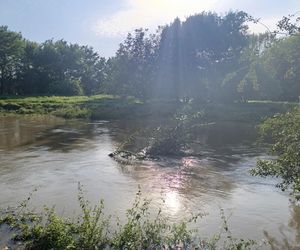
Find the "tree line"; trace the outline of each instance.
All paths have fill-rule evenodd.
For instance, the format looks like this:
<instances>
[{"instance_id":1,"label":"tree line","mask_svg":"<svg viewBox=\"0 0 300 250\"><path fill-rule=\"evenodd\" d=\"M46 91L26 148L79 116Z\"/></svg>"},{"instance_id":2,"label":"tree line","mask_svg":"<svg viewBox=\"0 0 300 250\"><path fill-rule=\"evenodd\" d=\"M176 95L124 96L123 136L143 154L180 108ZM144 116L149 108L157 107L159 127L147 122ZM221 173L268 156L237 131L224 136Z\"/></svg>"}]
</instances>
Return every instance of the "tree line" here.
<instances>
[{"instance_id":1,"label":"tree line","mask_svg":"<svg viewBox=\"0 0 300 250\"><path fill-rule=\"evenodd\" d=\"M90 95L100 93L107 93L123 97L132 96L145 101L153 99L182 100L193 99L202 102L222 102L245 101L251 99L293 101L298 101L300 93L300 37L296 35L299 31L296 25L292 25L289 18L281 20L278 24L279 29L288 31L289 36L278 38L272 33L256 34L250 34L248 22L259 22L243 11L238 11L220 15L210 12L205 12L188 17L184 22L177 18L170 24L158 27L157 31L152 33L145 29L138 29L128 35L120 45L115 55L107 59L101 56L91 47L72 44L62 40L48 40L41 44L24 39L20 33L11 31L5 26L0 26L0 95Z\"/></svg>"}]
</instances>

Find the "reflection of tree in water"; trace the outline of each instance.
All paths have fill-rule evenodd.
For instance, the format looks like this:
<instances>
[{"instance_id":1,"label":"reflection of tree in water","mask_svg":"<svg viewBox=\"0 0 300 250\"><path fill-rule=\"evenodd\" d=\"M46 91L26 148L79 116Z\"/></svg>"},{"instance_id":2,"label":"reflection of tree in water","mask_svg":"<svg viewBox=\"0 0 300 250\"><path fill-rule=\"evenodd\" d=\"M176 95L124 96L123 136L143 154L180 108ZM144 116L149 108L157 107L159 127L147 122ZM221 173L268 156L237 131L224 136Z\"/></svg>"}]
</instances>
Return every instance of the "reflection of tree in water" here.
<instances>
[{"instance_id":1,"label":"reflection of tree in water","mask_svg":"<svg viewBox=\"0 0 300 250\"><path fill-rule=\"evenodd\" d=\"M288 227L289 232L291 230L295 231L295 239L293 240L288 237L285 232L287 230L286 227L280 227L279 229L281 236L281 238L276 237L271 235L266 231L264 231L264 234L266 239L270 244L270 246L271 250L281 250L285 249L290 250L299 250L300 248L300 209L299 205L296 204L295 205L293 201L290 207L291 216L288 224L289 228Z\"/></svg>"},{"instance_id":2,"label":"reflection of tree in water","mask_svg":"<svg viewBox=\"0 0 300 250\"><path fill-rule=\"evenodd\" d=\"M95 137L108 132L108 130L104 122L100 122L74 121L66 121L66 120L48 116L39 116L35 117L26 117L16 118L14 117L0 120L0 149L24 149L24 147L30 151L33 147L44 148L48 150L54 150L63 152L67 152L74 149L90 149L93 145L92 141Z\"/></svg>"},{"instance_id":3,"label":"reflection of tree in water","mask_svg":"<svg viewBox=\"0 0 300 250\"><path fill-rule=\"evenodd\" d=\"M215 148L220 148L218 147L224 148L224 146L230 146L240 144L247 145L251 144L256 140L257 136L257 132L256 132L254 124L250 124L241 122L219 122L217 123L213 123L209 126L205 126L199 127L193 136L194 139L201 143Z\"/></svg>"},{"instance_id":4,"label":"reflection of tree in water","mask_svg":"<svg viewBox=\"0 0 300 250\"><path fill-rule=\"evenodd\" d=\"M68 152L72 150L77 149L84 150L84 149L88 150L97 145L92 143L92 140L96 137L102 134L107 133L108 130L100 123L90 123L78 121L74 121L74 122L56 126L47 130L42 132L37 138L36 136L35 142L30 145L33 147L45 147L49 150L59 151L64 152Z\"/></svg>"},{"instance_id":5,"label":"reflection of tree in water","mask_svg":"<svg viewBox=\"0 0 300 250\"><path fill-rule=\"evenodd\" d=\"M29 117L26 116L22 117L6 117L0 119L0 149L10 150L20 146L27 145L34 142L36 135L55 126L61 125L65 123L64 119L48 116L37 116Z\"/></svg>"},{"instance_id":6,"label":"reflection of tree in water","mask_svg":"<svg viewBox=\"0 0 300 250\"><path fill-rule=\"evenodd\" d=\"M245 153L245 149L251 147L253 153L253 144L256 139L256 132L252 124L232 122L210 123L203 122L201 116L194 116L182 119L176 118L161 120L154 120L146 122L142 122L136 121L130 125L121 123L117 127L118 133L114 133L113 139L120 142L117 149L114 153L116 155L123 152L130 152L133 156L141 153L148 157L153 158L164 156L195 156L204 155L211 151L215 154L212 156L216 159L217 154L220 154L220 161L226 157L225 162L237 160L232 157L236 150L232 150L232 146L243 148L243 153ZM258 155L256 151L255 156Z\"/></svg>"}]
</instances>

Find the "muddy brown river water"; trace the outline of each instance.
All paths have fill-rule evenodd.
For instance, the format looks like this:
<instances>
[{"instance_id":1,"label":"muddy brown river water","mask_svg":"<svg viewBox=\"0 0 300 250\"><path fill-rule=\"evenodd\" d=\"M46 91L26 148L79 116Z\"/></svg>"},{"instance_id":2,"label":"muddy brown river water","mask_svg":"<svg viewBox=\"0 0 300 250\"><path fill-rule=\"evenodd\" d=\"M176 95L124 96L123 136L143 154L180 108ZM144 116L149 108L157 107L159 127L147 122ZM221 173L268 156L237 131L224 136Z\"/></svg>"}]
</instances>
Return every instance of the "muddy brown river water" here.
<instances>
[{"instance_id":1,"label":"muddy brown river water","mask_svg":"<svg viewBox=\"0 0 300 250\"><path fill-rule=\"evenodd\" d=\"M71 216L78 211L77 194L78 181L83 185L87 199L93 202L104 199L107 213L124 216L126 208L130 207L139 187L146 198L151 198L154 209L162 205L163 212L173 221L177 221L191 214L201 211L208 214L196 224L201 233L207 236L219 231L221 225L220 210L222 207L229 218L229 225L234 236L248 238L256 240L271 239L276 249L300 249L300 207L289 200L288 194L273 187L277 180L254 177L247 172L256 164L257 157L267 157L265 149L256 143L256 134L253 125L240 123L217 123L206 126L195 138L194 148L202 155L198 157L165 157L158 160L140 162L133 165L122 165L108 156L130 133L145 126L149 121L68 121L53 117L34 117L26 116L0 118L0 207L15 206L26 197L34 188L38 188L30 204L38 209L45 205L55 205L59 214Z\"/></svg>"}]
</instances>

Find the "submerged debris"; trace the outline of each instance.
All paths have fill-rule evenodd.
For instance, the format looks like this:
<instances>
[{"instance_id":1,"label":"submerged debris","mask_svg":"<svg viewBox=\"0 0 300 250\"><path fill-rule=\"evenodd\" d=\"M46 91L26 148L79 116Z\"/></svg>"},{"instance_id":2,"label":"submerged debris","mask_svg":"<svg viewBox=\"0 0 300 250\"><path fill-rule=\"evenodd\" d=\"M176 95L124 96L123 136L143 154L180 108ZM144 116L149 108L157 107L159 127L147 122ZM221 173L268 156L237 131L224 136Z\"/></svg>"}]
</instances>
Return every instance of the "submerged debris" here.
<instances>
[{"instance_id":1,"label":"submerged debris","mask_svg":"<svg viewBox=\"0 0 300 250\"><path fill-rule=\"evenodd\" d=\"M124 150L118 150L111 153L108 155L117 161L123 164L132 164L135 162L145 160L148 158L146 156L140 153L138 154L136 154L132 152Z\"/></svg>"},{"instance_id":2,"label":"submerged debris","mask_svg":"<svg viewBox=\"0 0 300 250\"><path fill-rule=\"evenodd\" d=\"M200 119L204 115L200 112L193 112L193 109L189 105L187 110L186 105L184 108L175 114L172 118L160 125L154 128L148 127L142 131L138 131L128 137L122 145L114 152L108 155L121 163L130 163L141 160L150 159L155 159L161 156L178 156L195 155L199 156L199 153L192 153L189 149L189 145L193 140L195 129L203 124ZM140 148L136 149L133 152L127 149L132 147L138 139L138 138L142 133L145 139L143 145L140 143Z\"/></svg>"}]
</instances>

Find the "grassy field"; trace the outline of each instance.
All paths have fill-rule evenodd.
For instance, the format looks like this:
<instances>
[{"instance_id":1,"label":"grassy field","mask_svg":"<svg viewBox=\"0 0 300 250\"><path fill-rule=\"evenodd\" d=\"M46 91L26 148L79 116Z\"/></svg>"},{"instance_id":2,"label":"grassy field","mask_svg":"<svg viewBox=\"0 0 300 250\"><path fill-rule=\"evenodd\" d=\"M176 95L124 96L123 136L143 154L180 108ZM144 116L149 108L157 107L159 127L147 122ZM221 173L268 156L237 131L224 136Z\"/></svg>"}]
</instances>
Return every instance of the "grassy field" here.
<instances>
[{"instance_id":1,"label":"grassy field","mask_svg":"<svg viewBox=\"0 0 300 250\"><path fill-rule=\"evenodd\" d=\"M171 116L184 106L188 105L195 111L200 111L204 113L204 118L209 121L215 121L219 120L226 121L259 121L267 117L278 113L282 113L290 110L299 105L298 103L275 102L265 101L250 101L246 103L235 103L225 104L205 103L207 104L200 103L186 104L173 101L151 101L143 103L133 98L122 99L111 95L96 95L94 96L74 96L70 97L58 96L24 97L4 97L0 98L0 116L31 114L48 114L66 118L97 119L125 119L151 117L155 118L160 117L167 117Z\"/></svg>"}]
</instances>

